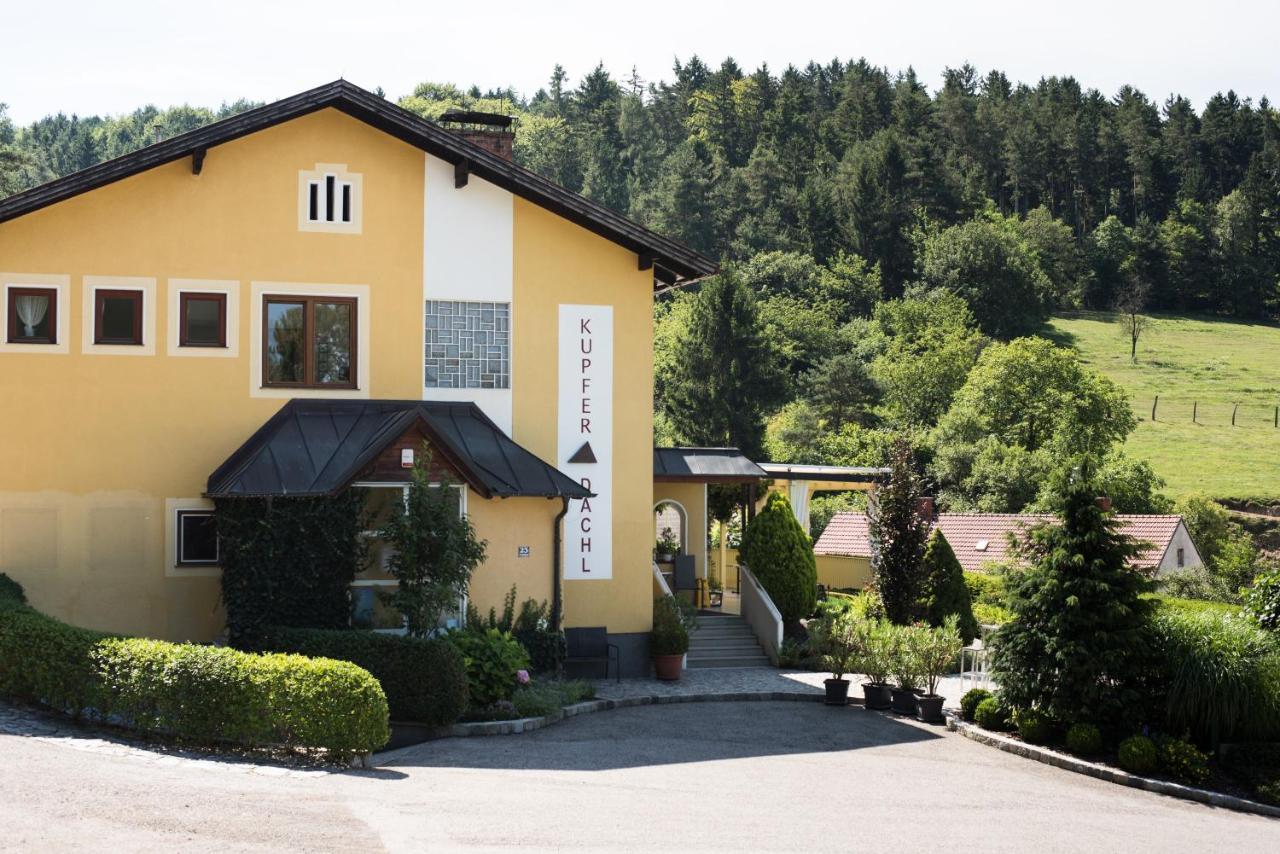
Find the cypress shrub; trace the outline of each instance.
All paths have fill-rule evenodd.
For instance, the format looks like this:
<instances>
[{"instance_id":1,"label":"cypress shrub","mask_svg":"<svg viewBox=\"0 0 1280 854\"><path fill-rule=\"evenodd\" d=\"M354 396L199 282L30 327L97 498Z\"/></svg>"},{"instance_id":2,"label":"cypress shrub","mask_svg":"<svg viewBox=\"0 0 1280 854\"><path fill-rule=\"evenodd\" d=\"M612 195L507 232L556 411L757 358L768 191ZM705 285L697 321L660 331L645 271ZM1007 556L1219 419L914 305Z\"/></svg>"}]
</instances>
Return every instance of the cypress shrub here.
<instances>
[{"instance_id":1,"label":"cypress shrub","mask_svg":"<svg viewBox=\"0 0 1280 854\"><path fill-rule=\"evenodd\" d=\"M971 643L978 633L978 625L973 613L972 604L963 569L941 530L937 529L933 533L926 547L923 560L928 582L928 593L926 601L926 613L929 623L936 627L941 626L948 616L955 615L958 621L958 629L965 644Z\"/></svg>"},{"instance_id":2,"label":"cypress shrub","mask_svg":"<svg viewBox=\"0 0 1280 854\"><path fill-rule=\"evenodd\" d=\"M386 695L390 716L393 720L444 726L456 722L465 712L468 702L466 665L462 654L454 644L444 639L425 639L356 630L329 630L274 627L266 633L265 649L350 662L368 671L377 679Z\"/></svg>"},{"instance_id":3,"label":"cypress shrub","mask_svg":"<svg viewBox=\"0 0 1280 854\"><path fill-rule=\"evenodd\" d=\"M779 611L785 623L794 624L813 613L816 606L817 572L812 543L797 521L787 498L779 493L771 492L764 508L751 522L742 538L740 557L764 588Z\"/></svg>"}]
</instances>

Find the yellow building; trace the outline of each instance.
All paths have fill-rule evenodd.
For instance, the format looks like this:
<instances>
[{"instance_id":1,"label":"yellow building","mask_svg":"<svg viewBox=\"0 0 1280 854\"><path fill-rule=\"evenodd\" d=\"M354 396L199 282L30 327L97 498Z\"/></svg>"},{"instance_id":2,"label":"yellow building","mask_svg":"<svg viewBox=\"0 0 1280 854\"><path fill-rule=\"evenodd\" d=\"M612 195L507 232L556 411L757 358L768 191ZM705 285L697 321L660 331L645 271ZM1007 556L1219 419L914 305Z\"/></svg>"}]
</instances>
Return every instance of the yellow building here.
<instances>
[{"instance_id":1,"label":"yellow building","mask_svg":"<svg viewBox=\"0 0 1280 854\"><path fill-rule=\"evenodd\" d=\"M80 625L172 639L210 640L222 632L216 538L208 536L213 496L316 494L352 486L396 487L414 442L426 438L463 486L463 506L488 544L488 558L473 580L472 598L482 609L497 603L514 582L521 598L551 599L561 578L565 625L605 626L623 653L623 672L639 673L645 662L652 598L652 308L654 292L714 273L715 263L509 162L509 134L445 129L349 83L339 81L216 123L5 199L0 206L0 569L23 584L36 607ZM307 459L287 462L288 447Z\"/></svg>"}]
</instances>

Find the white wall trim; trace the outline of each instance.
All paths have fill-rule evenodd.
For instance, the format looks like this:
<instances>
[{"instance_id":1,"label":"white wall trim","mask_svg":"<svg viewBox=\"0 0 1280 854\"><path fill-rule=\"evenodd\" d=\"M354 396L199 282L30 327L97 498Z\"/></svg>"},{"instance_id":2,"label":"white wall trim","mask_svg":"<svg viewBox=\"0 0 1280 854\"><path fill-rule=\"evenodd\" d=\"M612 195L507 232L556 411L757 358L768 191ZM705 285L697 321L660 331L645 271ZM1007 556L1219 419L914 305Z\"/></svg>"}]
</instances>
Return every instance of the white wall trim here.
<instances>
[{"instance_id":1,"label":"white wall trim","mask_svg":"<svg viewBox=\"0 0 1280 854\"><path fill-rule=\"evenodd\" d=\"M240 341L240 282L232 280L169 278L167 282L167 355L177 357L238 358ZM180 347L180 296L184 293L218 293L226 296L226 346L221 348L215 347Z\"/></svg>"},{"instance_id":2,"label":"white wall trim","mask_svg":"<svg viewBox=\"0 0 1280 854\"><path fill-rule=\"evenodd\" d=\"M177 541L177 513L181 510L214 510L213 502L204 498L166 498L164 526L165 532L165 576L171 578L216 577L221 575L221 566L198 566L184 567L178 566Z\"/></svg>"},{"instance_id":3,"label":"white wall trim","mask_svg":"<svg viewBox=\"0 0 1280 854\"><path fill-rule=\"evenodd\" d=\"M55 354L68 354L70 350L70 276L58 274L39 274L0 272L0 318L0 353ZM7 290L12 287L31 287L52 288L57 291L55 344L8 344L9 321L8 312L9 300Z\"/></svg>"},{"instance_id":4,"label":"white wall trim","mask_svg":"<svg viewBox=\"0 0 1280 854\"><path fill-rule=\"evenodd\" d=\"M154 356L156 352L157 320L156 279L152 277L102 276L84 276L82 294L82 352L89 355ZM141 291L143 295L142 328L142 345L119 345L95 344L95 310L96 294L97 290L132 290Z\"/></svg>"},{"instance_id":5,"label":"white wall trim","mask_svg":"<svg viewBox=\"0 0 1280 854\"><path fill-rule=\"evenodd\" d=\"M249 356L249 392L251 397L277 399L306 398L339 398L368 399L370 395L371 359L371 299L369 286L360 284L296 283L254 281L250 283ZM267 295L327 296L349 297L357 299L357 389L337 389L267 388L262 386L262 348L263 298Z\"/></svg>"},{"instance_id":6,"label":"white wall trim","mask_svg":"<svg viewBox=\"0 0 1280 854\"><path fill-rule=\"evenodd\" d=\"M347 164L333 163L316 163L314 170L298 170L298 227L300 231L340 234L362 234L363 174L347 172ZM333 175L340 185L344 182L351 186L351 218L349 222L343 222L337 219L333 221L311 221L309 217L309 186L312 181L320 181L322 190L326 175ZM340 205L340 191L334 202Z\"/></svg>"}]
</instances>

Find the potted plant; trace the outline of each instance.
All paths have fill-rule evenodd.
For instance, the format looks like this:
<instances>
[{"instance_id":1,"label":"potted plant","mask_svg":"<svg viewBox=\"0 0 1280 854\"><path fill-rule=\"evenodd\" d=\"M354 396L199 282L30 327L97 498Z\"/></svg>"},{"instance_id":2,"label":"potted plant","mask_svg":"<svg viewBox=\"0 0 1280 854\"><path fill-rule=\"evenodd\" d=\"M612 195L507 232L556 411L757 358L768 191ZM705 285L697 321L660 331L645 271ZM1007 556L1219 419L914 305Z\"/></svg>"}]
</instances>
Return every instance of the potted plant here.
<instances>
[{"instance_id":1,"label":"potted plant","mask_svg":"<svg viewBox=\"0 0 1280 854\"><path fill-rule=\"evenodd\" d=\"M906 715L916 715L916 694L920 690L921 678L920 665L916 655L917 642L914 634L925 631L924 627L912 626L894 626L895 641L893 645L892 672L897 685L891 689L892 701L892 710L896 713Z\"/></svg>"},{"instance_id":2,"label":"potted plant","mask_svg":"<svg viewBox=\"0 0 1280 854\"><path fill-rule=\"evenodd\" d=\"M929 629L920 629L912 635L915 655L927 692L916 698L916 717L924 723L944 723L942 709L944 698L936 692L943 671L956 661L963 644L959 631L958 616L950 615L944 621L941 627Z\"/></svg>"},{"instance_id":3,"label":"potted plant","mask_svg":"<svg viewBox=\"0 0 1280 854\"><path fill-rule=\"evenodd\" d=\"M864 707L871 710L888 710L891 706L891 689L888 683L888 677L892 666L895 640L895 627L885 621L863 621L863 631L859 638L861 647L858 666L869 681L863 683Z\"/></svg>"},{"instance_id":4,"label":"potted plant","mask_svg":"<svg viewBox=\"0 0 1280 854\"><path fill-rule=\"evenodd\" d=\"M656 558L658 562L672 562L675 556L680 550L680 542L675 538L673 530L669 527L664 527L661 535L656 542L655 551Z\"/></svg>"},{"instance_id":5,"label":"potted plant","mask_svg":"<svg viewBox=\"0 0 1280 854\"><path fill-rule=\"evenodd\" d=\"M678 605L672 597L660 596L654 601L654 617L650 640L650 647L653 658L656 677L661 680L675 681L680 679L684 656L689 646L689 632Z\"/></svg>"},{"instance_id":6,"label":"potted plant","mask_svg":"<svg viewBox=\"0 0 1280 854\"><path fill-rule=\"evenodd\" d=\"M849 681L844 677L857 659L860 649L858 637L862 621L857 620L848 612L832 615L819 623L816 645L822 654L824 664L831 673L831 678L824 680L826 695L825 701L827 705L844 706L848 704Z\"/></svg>"}]
</instances>

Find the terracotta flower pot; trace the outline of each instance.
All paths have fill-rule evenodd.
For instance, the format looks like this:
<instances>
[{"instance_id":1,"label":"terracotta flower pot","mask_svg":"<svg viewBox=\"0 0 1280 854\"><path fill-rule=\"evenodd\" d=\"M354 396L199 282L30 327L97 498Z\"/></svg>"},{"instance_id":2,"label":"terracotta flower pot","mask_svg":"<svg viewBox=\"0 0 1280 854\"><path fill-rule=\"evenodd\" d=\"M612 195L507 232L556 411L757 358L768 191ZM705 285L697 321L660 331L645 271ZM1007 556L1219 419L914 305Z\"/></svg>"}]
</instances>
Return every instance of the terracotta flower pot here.
<instances>
[{"instance_id":1,"label":"terracotta flower pot","mask_svg":"<svg viewBox=\"0 0 1280 854\"><path fill-rule=\"evenodd\" d=\"M678 681L681 677L683 654L657 655L653 657L656 678L665 681Z\"/></svg>"}]
</instances>

